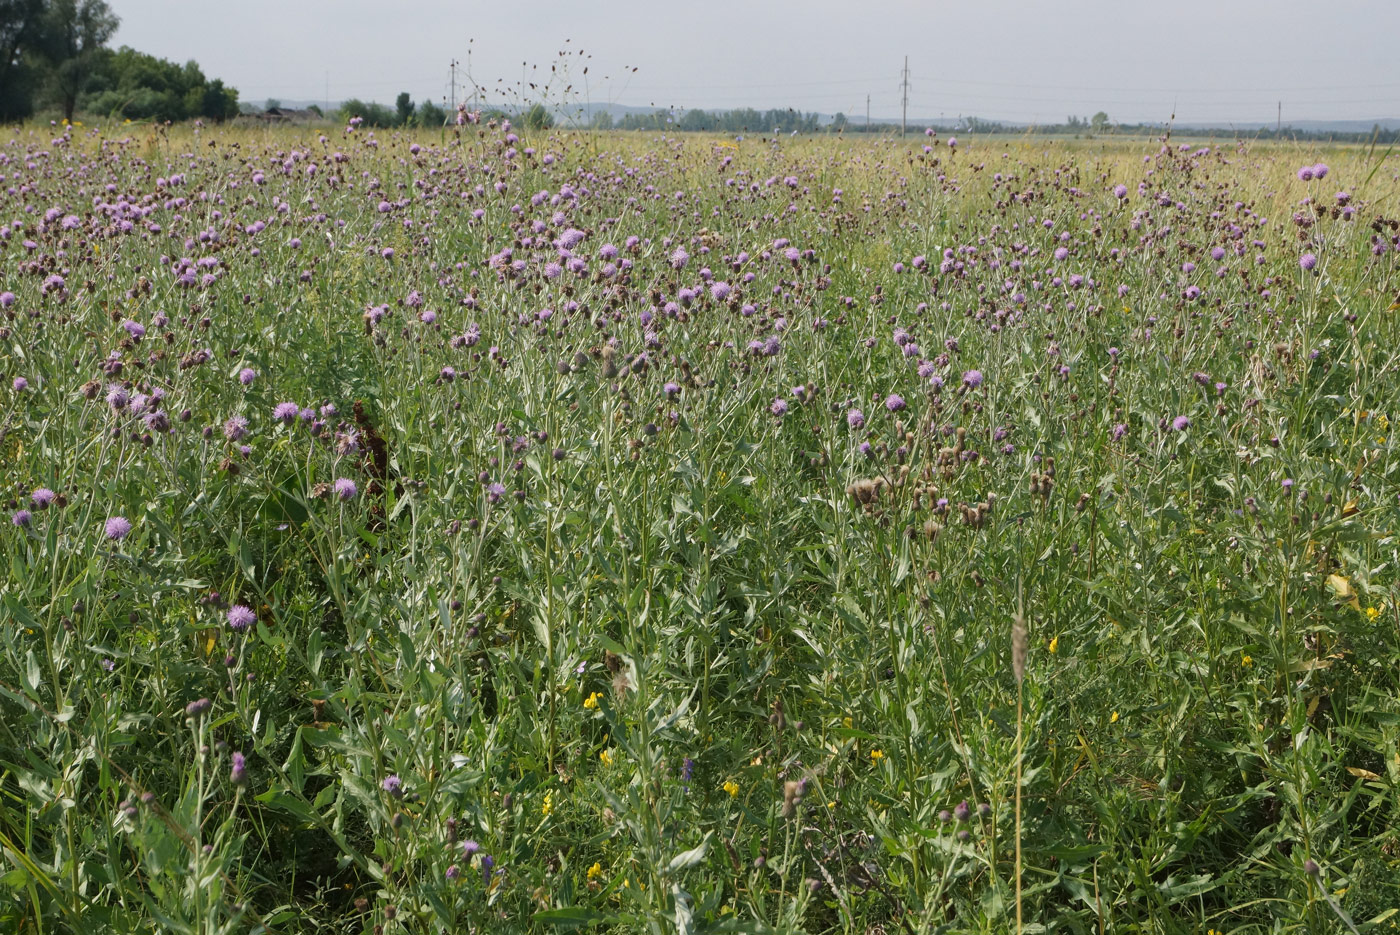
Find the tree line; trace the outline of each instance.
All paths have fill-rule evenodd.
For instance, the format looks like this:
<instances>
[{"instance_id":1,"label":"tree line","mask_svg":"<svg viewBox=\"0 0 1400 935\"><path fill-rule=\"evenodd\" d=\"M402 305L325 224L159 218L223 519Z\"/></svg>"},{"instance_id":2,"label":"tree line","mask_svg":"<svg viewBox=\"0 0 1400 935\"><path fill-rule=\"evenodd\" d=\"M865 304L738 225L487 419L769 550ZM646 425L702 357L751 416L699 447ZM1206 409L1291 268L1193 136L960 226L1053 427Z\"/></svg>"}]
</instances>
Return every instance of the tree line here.
<instances>
[{"instance_id":1,"label":"tree line","mask_svg":"<svg viewBox=\"0 0 1400 935\"><path fill-rule=\"evenodd\" d=\"M57 107L70 122L78 111L137 120L175 121L201 118L219 121L238 115L238 92L218 79L209 80L194 61L182 65L125 47L112 51L107 45L120 21L105 0L0 0L0 121L24 120L43 107Z\"/></svg>"}]
</instances>

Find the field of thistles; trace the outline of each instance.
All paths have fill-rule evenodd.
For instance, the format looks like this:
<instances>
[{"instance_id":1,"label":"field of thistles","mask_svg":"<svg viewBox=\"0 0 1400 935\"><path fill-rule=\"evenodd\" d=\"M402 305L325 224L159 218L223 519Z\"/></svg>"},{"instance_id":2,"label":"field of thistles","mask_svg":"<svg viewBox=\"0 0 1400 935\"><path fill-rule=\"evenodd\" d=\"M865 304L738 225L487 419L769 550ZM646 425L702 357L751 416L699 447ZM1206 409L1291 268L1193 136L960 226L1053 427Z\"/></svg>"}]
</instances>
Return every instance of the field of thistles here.
<instances>
[{"instance_id":1,"label":"field of thistles","mask_svg":"<svg viewBox=\"0 0 1400 935\"><path fill-rule=\"evenodd\" d=\"M1379 930L1400 908L1400 453L1389 419L1400 419L1400 159L1378 149L1149 140L1048 145L1034 140L815 141L537 133L470 119L446 132L12 129L0 137L0 805L0 928L20 932L1261 932Z\"/></svg>"}]
</instances>

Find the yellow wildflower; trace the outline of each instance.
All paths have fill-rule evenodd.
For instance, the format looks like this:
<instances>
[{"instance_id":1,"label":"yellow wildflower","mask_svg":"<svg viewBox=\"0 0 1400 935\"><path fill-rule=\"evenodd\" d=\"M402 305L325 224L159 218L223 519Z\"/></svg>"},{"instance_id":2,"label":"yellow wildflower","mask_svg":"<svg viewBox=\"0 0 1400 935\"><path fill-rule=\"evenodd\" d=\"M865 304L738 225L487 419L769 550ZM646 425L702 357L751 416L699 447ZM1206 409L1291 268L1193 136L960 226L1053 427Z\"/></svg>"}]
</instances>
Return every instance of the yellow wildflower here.
<instances>
[{"instance_id":1,"label":"yellow wildflower","mask_svg":"<svg viewBox=\"0 0 1400 935\"><path fill-rule=\"evenodd\" d=\"M740 790L739 784L730 778L723 783L722 788L732 798L737 796Z\"/></svg>"},{"instance_id":2,"label":"yellow wildflower","mask_svg":"<svg viewBox=\"0 0 1400 935\"><path fill-rule=\"evenodd\" d=\"M602 697L600 692L592 692L584 702L583 705L586 709L592 710L597 709L599 703L598 699Z\"/></svg>"},{"instance_id":3,"label":"yellow wildflower","mask_svg":"<svg viewBox=\"0 0 1400 935\"><path fill-rule=\"evenodd\" d=\"M1245 668L1251 667L1253 664L1252 656L1245 654L1241 658L1241 666Z\"/></svg>"},{"instance_id":4,"label":"yellow wildflower","mask_svg":"<svg viewBox=\"0 0 1400 935\"><path fill-rule=\"evenodd\" d=\"M878 749L872 749L869 754L872 762L877 763L885 757L884 753Z\"/></svg>"},{"instance_id":5,"label":"yellow wildflower","mask_svg":"<svg viewBox=\"0 0 1400 935\"><path fill-rule=\"evenodd\" d=\"M543 816L547 817L552 814L553 809L552 790L546 792L541 808L541 812Z\"/></svg>"},{"instance_id":6,"label":"yellow wildflower","mask_svg":"<svg viewBox=\"0 0 1400 935\"><path fill-rule=\"evenodd\" d=\"M1119 719L1119 714L1116 710L1112 712L1110 719L1110 723L1116 723Z\"/></svg>"},{"instance_id":7,"label":"yellow wildflower","mask_svg":"<svg viewBox=\"0 0 1400 935\"><path fill-rule=\"evenodd\" d=\"M596 862L588 868L586 875L587 879L590 881L594 880L602 875L603 870L599 862Z\"/></svg>"},{"instance_id":8,"label":"yellow wildflower","mask_svg":"<svg viewBox=\"0 0 1400 935\"><path fill-rule=\"evenodd\" d=\"M1048 649L1051 654L1057 653L1058 645L1058 635L1052 638L1049 644Z\"/></svg>"},{"instance_id":9,"label":"yellow wildflower","mask_svg":"<svg viewBox=\"0 0 1400 935\"><path fill-rule=\"evenodd\" d=\"M1381 615L1381 611L1376 606L1368 606L1365 611L1368 620L1375 621Z\"/></svg>"},{"instance_id":10,"label":"yellow wildflower","mask_svg":"<svg viewBox=\"0 0 1400 935\"><path fill-rule=\"evenodd\" d=\"M613 756L610 750L604 749L599 754L599 758L604 766L611 766L613 762Z\"/></svg>"}]
</instances>

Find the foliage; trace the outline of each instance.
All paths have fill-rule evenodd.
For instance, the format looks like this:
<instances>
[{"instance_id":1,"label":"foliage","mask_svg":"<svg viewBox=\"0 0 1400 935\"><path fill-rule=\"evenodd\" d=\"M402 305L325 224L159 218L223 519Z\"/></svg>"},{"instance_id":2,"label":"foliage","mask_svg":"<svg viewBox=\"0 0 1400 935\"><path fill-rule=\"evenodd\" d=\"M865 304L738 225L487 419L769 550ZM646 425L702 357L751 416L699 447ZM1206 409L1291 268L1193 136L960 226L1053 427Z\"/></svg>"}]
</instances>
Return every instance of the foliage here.
<instances>
[{"instance_id":1,"label":"foliage","mask_svg":"<svg viewBox=\"0 0 1400 935\"><path fill-rule=\"evenodd\" d=\"M94 71L84 103L84 109L103 115L117 115L136 120L174 121L203 118L219 121L238 115L237 90L225 87L220 79L209 81L195 62L191 61L182 66L124 46L119 51L104 53Z\"/></svg>"},{"instance_id":2,"label":"foliage","mask_svg":"<svg viewBox=\"0 0 1400 935\"><path fill-rule=\"evenodd\" d=\"M0 542L0 931L377 933L503 931L967 933L1024 932L1267 932L1381 930L1395 917L1400 775L1400 474L1396 170L1364 147L1219 147L1116 135L1111 143L768 140L529 131L485 117L449 131L199 130L17 132L0 144L15 227L0 232L0 492L9 514Z\"/></svg>"},{"instance_id":3,"label":"foliage","mask_svg":"<svg viewBox=\"0 0 1400 935\"><path fill-rule=\"evenodd\" d=\"M117 28L118 19L104 0L0 0L0 121L31 116L37 103L46 97L60 108L65 119L71 121L80 107L103 116L113 115L161 121L203 118L220 121L238 114L237 91L217 80L207 80L194 61L182 66L125 47L114 53L105 45Z\"/></svg>"}]
</instances>

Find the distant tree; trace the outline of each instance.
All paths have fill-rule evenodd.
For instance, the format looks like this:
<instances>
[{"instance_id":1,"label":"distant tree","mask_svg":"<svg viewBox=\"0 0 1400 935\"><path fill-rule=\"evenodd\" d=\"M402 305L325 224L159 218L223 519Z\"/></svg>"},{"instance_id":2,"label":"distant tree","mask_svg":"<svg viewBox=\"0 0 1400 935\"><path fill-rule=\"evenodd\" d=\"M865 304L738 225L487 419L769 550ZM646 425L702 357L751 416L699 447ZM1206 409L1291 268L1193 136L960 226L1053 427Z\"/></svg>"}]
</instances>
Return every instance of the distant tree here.
<instances>
[{"instance_id":1,"label":"distant tree","mask_svg":"<svg viewBox=\"0 0 1400 935\"><path fill-rule=\"evenodd\" d=\"M385 106L377 103L367 103L354 98L344 102L337 115L343 120L348 122L350 118L357 116L362 118L363 123L371 127L386 128L394 125L396 118L396 113Z\"/></svg>"},{"instance_id":2,"label":"distant tree","mask_svg":"<svg viewBox=\"0 0 1400 935\"><path fill-rule=\"evenodd\" d=\"M128 118L177 121L194 118L205 118L220 122L240 113L237 90L226 86L221 80L209 81L194 61L181 65L124 47L115 52L105 50L98 56L80 103L83 109L101 114L122 115Z\"/></svg>"},{"instance_id":3,"label":"distant tree","mask_svg":"<svg viewBox=\"0 0 1400 935\"><path fill-rule=\"evenodd\" d=\"M309 105L307 109L319 117L324 117L324 113L321 107L313 103Z\"/></svg>"},{"instance_id":4,"label":"distant tree","mask_svg":"<svg viewBox=\"0 0 1400 935\"><path fill-rule=\"evenodd\" d=\"M1108 127L1110 120L1106 112L1100 111L1093 115L1090 121L1092 128L1095 133L1101 133Z\"/></svg>"},{"instance_id":5,"label":"distant tree","mask_svg":"<svg viewBox=\"0 0 1400 935\"><path fill-rule=\"evenodd\" d=\"M715 128L715 120L711 115L700 109L692 109L685 112L681 119L676 125L678 129L685 131L709 131Z\"/></svg>"},{"instance_id":6,"label":"distant tree","mask_svg":"<svg viewBox=\"0 0 1400 935\"><path fill-rule=\"evenodd\" d=\"M115 32L120 21L104 0L49 0L40 44L50 66L49 79L52 95L62 109L65 120L72 120L78 100L95 68L106 42Z\"/></svg>"},{"instance_id":7,"label":"distant tree","mask_svg":"<svg viewBox=\"0 0 1400 935\"><path fill-rule=\"evenodd\" d=\"M416 109L408 92L401 92L396 99L396 126L406 126L412 124Z\"/></svg>"},{"instance_id":8,"label":"distant tree","mask_svg":"<svg viewBox=\"0 0 1400 935\"><path fill-rule=\"evenodd\" d=\"M273 98L269 98L265 101L264 108L265 111L270 111L275 109L279 109L282 107L282 103L279 99Z\"/></svg>"},{"instance_id":9,"label":"distant tree","mask_svg":"<svg viewBox=\"0 0 1400 935\"><path fill-rule=\"evenodd\" d=\"M837 112L831 121L830 128L832 132L840 132L846 129L849 120L843 112Z\"/></svg>"},{"instance_id":10,"label":"distant tree","mask_svg":"<svg viewBox=\"0 0 1400 935\"><path fill-rule=\"evenodd\" d=\"M590 123L591 127L596 130L609 130L613 128L614 122L611 113L605 110L598 110L593 113Z\"/></svg>"},{"instance_id":11,"label":"distant tree","mask_svg":"<svg viewBox=\"0 0 1400 935\"><path fill-rule=\"evenodd\" d=\"M535 130L550 129L554 123L553 116L543 104L535 103L520 116L521 123L526 129Z\"/></svg>"},{"instance_id":12,"label":"distant tree","mask_svg":"<svg viewBox=\"0 0 1400 935\"><path fill-rule=\"evenodd\" d=\"M220 122L238 115L238 90L224 86L222 79L216 79L204 85L199 93L198 115Z\"/></svg>"},{"instance_id":13,"label":"distant tree","mask_svg":"<svg viewBox=\"0 0 1400 935\"><path fill-rule=\"evenodd\" d=\"M43 0L0 0L0 120L11 120L29 116L33 109L33 91L39 77L39 65L36 46L42 34L44 6Z\"/></svg>"},{"instance_id":14,"label":"distant tree","mask_svg":"<svg viewBox=\"0 0 1400 935\"><path fill-rule=\"evenodd\" d=\"M418 124L425 127L440 127L446 124L447 116L445 109L429 100L425 100L417 106Z\"/></svg>"}]
</instances>

